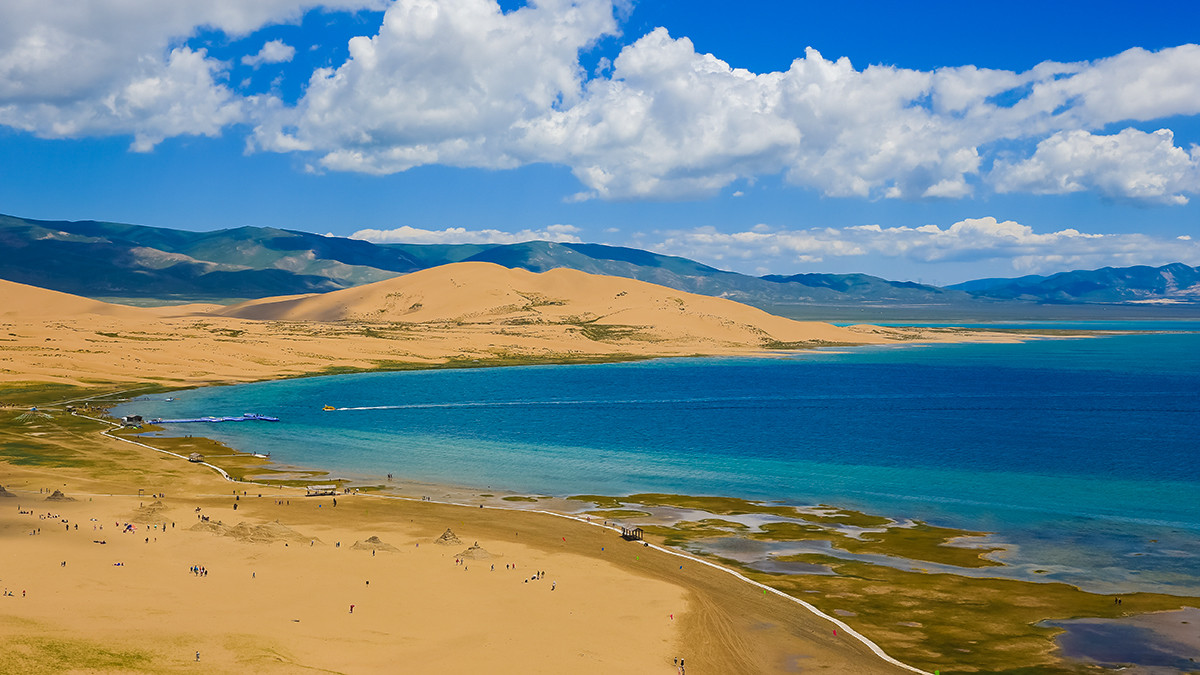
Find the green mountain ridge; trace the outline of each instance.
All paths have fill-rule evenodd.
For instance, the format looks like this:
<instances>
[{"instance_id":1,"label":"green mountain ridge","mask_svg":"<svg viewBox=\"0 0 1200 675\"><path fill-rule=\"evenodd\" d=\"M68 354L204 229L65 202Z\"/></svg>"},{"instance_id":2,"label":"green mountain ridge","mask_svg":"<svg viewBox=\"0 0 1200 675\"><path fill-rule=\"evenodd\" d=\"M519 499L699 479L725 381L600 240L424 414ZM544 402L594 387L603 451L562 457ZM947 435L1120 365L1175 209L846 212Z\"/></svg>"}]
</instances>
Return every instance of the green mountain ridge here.
<instances>
[{"instance_id":1,"label":"green mountain ridge","mask_svg":"<svg viewBox=\"0 0 1200 675\"><path fill-rule=\"evenodd\" d=\"M1011 279L982 279L943 288L906 281L892 281L865 274L809 274L753 276L718 269L689 259L630 248L596 244L535 241L513 244L384 244L275 228L241 227L204 233L97 221L43 221L0 215L0 278L94 298L175 301L220 301L330 291L377 281L439 265L465 261L482 261L538 272L564 267L591 273L636 279L688 292L732 299L787 315L805 311L804 307L916 308L989 312L996 308L1049 304L1200 303L1200 270L1178 263L1161 267L1108 268Z\"/></svg>"},{"instance_id":2,"label":"green mountain ridge","mask_svg":"<svg viewBox=\"0 0 1200 675\"><path fill-rule=\"evenodd\" d=\"M1180 263L1172 263L1161 267L1135 266L1121 268L1107 267L1094 270L1078 270L1046 276L1032 275L1011 279L984 279L967 282L947 287L968 292L976 296L1007 300L1029 300L1048 303L1128 303L1151 302L1200 303L1200 269Z\"/></svg>"}]
</instances>

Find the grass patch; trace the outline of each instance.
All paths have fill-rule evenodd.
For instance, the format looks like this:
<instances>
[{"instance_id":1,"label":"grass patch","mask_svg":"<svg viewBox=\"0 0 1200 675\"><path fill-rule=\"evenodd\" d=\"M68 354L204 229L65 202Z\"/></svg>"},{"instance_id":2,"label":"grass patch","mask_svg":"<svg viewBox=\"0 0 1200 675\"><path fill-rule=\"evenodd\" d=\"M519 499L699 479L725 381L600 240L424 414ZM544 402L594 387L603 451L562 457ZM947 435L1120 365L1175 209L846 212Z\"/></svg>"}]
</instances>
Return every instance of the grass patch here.
<instances>
[{"instance_id":1,"label":"grass patch","mask_svg":"<svg viewBox=\"0 0 1200 675\"><path fill-rule=\"evenodd\" d=\"M852 553L869 553L893 555L910 559L969 568L1003 566L1003 563L983 558L982 554L1003 550L1003 547L970 548L948 545L951 540L965 536L976 536L982 533L967 532L960 530L938 527L919 522L911 527L893 527L881 532L864 533L861 539L843 538L833 544L837 547Z\"/></svg>"},{"instance_id":2,"label":"grass patch","mask_svg":"<svg viewBox=\"0 0 1200 675\"><path fill-rule=\"evenodd\" d=\"M951 546L947 542L962 537L982 534L960 530L931 526L921 522L911 527L892 527L880 532L867 532L856 538L815 523L776 522L765 524L749 536L754 539L768 541L828 541L834 547L851 553L886 555L919 561L969 568L1003 566L1003 563L981 558L982 554L1004 549L1000 547L970 548Z\"/></svg>"},{"instance_id":3,"label":"grass patch","mask_svg":"<svg viewBox=\"0 0 1200 675\"><path fill-rule=\"evenodd\" d=\"M852 510L842 509L820 504L819 511L813 512L801 512L799 517L811 522L861 528L876 528L886 526L892 523L892 519L885 517Z\"/></svg>"},{"instance_id":4,"label":"grass patch","mask_svg":"<svg viewBox=\"0 0 1200 675\"><path fill-rule=\"evenodd\" d=\"M502 500L510 502L536 502L540 500L536 497L519 495L509 495L501 498Z\"/></svg>"},{"instance_id":5,"label":"grass patch","mask_svg":"<svg viewBox=\"0 0 1200 675\"><path fill-rule=\"evenodd\" d=\"M115 339L121 339L139 341L177 341L169 337L144 334L124 334L113 332L108 332L96 331L94 334Z\"/></svg>"},{"instance_id":6,"label":"grass patch","mask_svg":"<svg viewBox=\"0 0 1200 675\"><path fill-rule=\"evenodd\" d=\"M720 519L705 519L698 521L683 521L670 526L646 525L642 526L644 533L661 537L664 543L670 546L683 546L693 540L720 537L725 537L737 534L743 534L748 528L745 524Z\"/></svg>"},{"instance_id":7,"label":"grass patch","mask_svg":"<svg viewBox=\"0 0 1200 675\"><path fill-rule=\"evenodd\" d=\"M594 495L576 495L567 497L568 500L580 501L594 504L598 509L621 509L624 505L621 499L613 497Z\"/></svg>"},{"instance_id":8,"label":"grass patch","mask_svg":"<svg viewBox=\"0 0 1200 675\"><path fill-rule=\"evenodd\" d=\"M491 356L453 356L443 362L409 361L378 359L372 361L373 365L364 367L350 366L332 366L301 374L295 377L307 377L374 372L504 367L511 366L593 364L628 362L644 360L656 357L631 354L615 354L599 356L579 355L557 355L531 356L515 354L500 354Z\"/></svg>"},{"instance_id":9,"label":"grass patch","mask_svg":"<svg viewBox=\"0 0 1200 675\"><path fill-rule=\"evenodd\" d=\"M648 517L651 515L644 511L629 509L610 509L608 510L597 510L584 512L585 515L599 518L616 520L623 519Z\"/></svg>"},{"instance_id":10,"label":"grass patch","mask_svg":"<svg viewBox=\"0 0 1200 675\"><path fill-rule=\"evenodd\" d=\"M804 514L794 507L781 505L768 505L737 498L704 496L695 496L653 493L631 495L622 501L649 506L659 506L698 510L717 515L767 514L786 517L805 518Z\"/></svg>"},{"instance_id":11,"label":"grass patch","mask_svg":"<svg viewBox=\"0 0 1200 675\"><path fill-rule=\"evenodd\" d=\"M0 661L5 672L20 673L105 672L120 671L154 672L154 658L149 652L133 649L117 649L109 648L98 642L80 639L16 636L8 636L0 645Z\"/></svg>"},{"instance_id":12,"label":"grass patch","mask_svg":"<svg viewBox=\"0 0 1200 675\"><path fill-rule=\"evenodd\" d=\"M105 393L105 389L94 386L84 386L56 383L34 382L7 382L0 385L0 400L8 405L29 406L45 405L92 396Z\"/></svg>"},{"instance_id":13,"label":"grass patch","mask_svg":"<svg viewBox=\"0 0 1200 675\"><path fill-rule=\"evenodd\" d=\"M1088 593L1067 584L972 578L956 575L913 572L815 554L778 557L781 562L800 562L826 565L837 574L831 576L770 574L742 568L747 576L810 602L827 612L840 608L857 614L842 619L869 637L898 659L929 671L954 672L959 671L1010 672L1027 667L1041 673L1077 673L1076 667L1057 660L1053 638L1061 629L1035 626L1039 621L1083 617L1110 618L1197 605L1200 599L1145 593L1121 595L1122 605L1115 605L1113 596ZM911 622L919 626L901 626L898 621Z\"/></svg>"},{"instance_id":14,"label":"grass patch","mask_svg":"<svg viewBox=\"0 0 1200 675\"><path fill-rule=\"evenodd\" d=\"M703 511L715 515L771 515L788 518L784 521L766 523L753 532L743 524L713 519L697 521L708 526L686 521L672 526L645 526L644 531L662 537L667 544L680 545L695 539L729 535L732 527L749 538L764 541L828 541L832 546L851 553L889 555L912 560L970 568L1000 566L1004 564L980 556L1004 549L1000 547L971 548L949 545L953 540L964 537L980 536L986 533L939 527L917 522L910 526L899 526L890 518L826 505L805 509L785 505L763 504L737 498L658 494L636 494L625 498L594 495L575 495L567 499L595 504L599 511L612 511L638 505L670 507ZM867 528L887 528L880 532L865 532L856 537L848 536L840 527Z\"/></svg>"},{"instance_id":15,"label":"grass patch","mask_svg":"<svg viewBox=\"0 0 1200 675\"><path fill-rule=\"evenodd\" d=\"M757 532L751 533L750 537L754 539L779 542L786 541L830 540L841 536L826 527L816 524L789 522L773 522L762 525Z\"/></svg>"},{"instance_id":16,"label":"grass patch","mask_svg":"<svg viewBox=\"0 0 1200 675\"><path fill-rule=\"evenodd\" d=\"M588 339L596 342L613 341L624 339L643 339L647 337L641 333L638 327L625 325L613 325L589 323L579 326L580 333Z\"/></svg>"},{"instance_id":17,"label":"grass patch","mask_svg":"<svg viewBox=\"0 0 1200 675\"><path fill-rule=\"evenodd\" d=\"M827 347L844 347L861 346L861 343L819 340L791 341L782 341L770 339L763 341L762 348L767 350L776 351L806 350L811 349Z\"/></svg>"}]
</instances>

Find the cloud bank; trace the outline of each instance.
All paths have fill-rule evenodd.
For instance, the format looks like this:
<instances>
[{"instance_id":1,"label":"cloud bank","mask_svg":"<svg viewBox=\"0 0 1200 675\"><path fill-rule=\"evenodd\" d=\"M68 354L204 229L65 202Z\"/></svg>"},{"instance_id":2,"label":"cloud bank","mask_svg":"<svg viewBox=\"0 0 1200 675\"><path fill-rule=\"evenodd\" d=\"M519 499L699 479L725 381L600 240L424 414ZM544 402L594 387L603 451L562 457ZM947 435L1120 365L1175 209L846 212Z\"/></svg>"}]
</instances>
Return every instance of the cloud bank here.
<instances>
[{"instance_id":1,"label":"cloud bank","mask_svg":"<svg viewBox=\"0 0 1200 675\"><path fill-rule=\"evenodd\" d=\"M726 233L707 228L674 231L640 237L637 244L657 252L691 258L719 266L744 267L747 260L774 269L788 269L841 258L843 267L855 267L854 259L891 258L919 264L950 263L1007 267L1017 274L1058 272L1070 268L1091 268L1145 264L1159 265L1177 261L1200 266L1200 243L1185 235L1177 238L1155 237L1142 234L1114 234L1086 233L1071 228L1042 234L1021 223L987 217L962 220L944 228L934 224L915 227L885 227L878 225L790 230L761 225L746 231Z\"/></svg>"},{"instance_id":2,"label":"cloud bank","mask_svg":"<svg viewBox=\"0 0 1200 675\"><path fill-rule=\"evenodd\" d=\"M508 244L539 240L562 242L582 243L576 234L580 229L571 225L555 224L542 229L527 229L515 232L508 232L494 229L472 230L460 227L440 230L431 230L404 226L390 230L365 229L354 232L349 238L381 243L443 244Z\"/></svg>"},{"instance_id":3,"label":"cloud bank","mask_svg":"<svg viewBox=\"0 0 1200 675\"><path fill-rule=\"evenodd\" d=\"M820 263L834 262L837 269L875 268L881 259L900 260L906 268L934 265L959 268L970 278L1008 273L1015 275L1051 273L1072 269L1180 262L1200 266L1200 243L1188 235L1161 237L1139 234L1090 233L1072 229L1041 233L1014 221L985 217L964 219L948 226L888 227L877 225L791 229L762 224L740 232L722 232L710 227L630 234L627 239L609 243L689 258L721 268L756 273L799 271ZM350 237L380 243L451 244L512 244L536 240L581 243L578 226L560 225L511 232L493 229L473 230L465 228L430 230L406 226L387 230L363 229ZM971 268L990 271L970 275Z\"/></svg>"},{"instance_id":4,"label":"cloud bank","mask_svg":"<svg viewBox=\"0 0 1200 675\"><path fill-rule=\"evenodd\" d=\"M156 0L82 0L66 3L31 0L6 0L0 4L0 124L48 138L130 135L134 151L148 151L167 138L190 135L218 136L230 125L247 122L262 101L239 95L224 82L230 65L209 57L205 49L190 49L182 43L203 27L242 37L264 26L297 20L317 3L310 0L209 0L205 2L164 2ZM381 0L332 0L320 4L332 10L383 6Z\"/></svg>"},{"instance_id":5,"label":"cloud bank","mask_svg":"<svg viewBox=\"0 0 1200 675\"><path fill-rule=\"evenodd\" d=\"M295 21L315 4L304 0L215 0L203 4L98 0L63 4L18 0L0 4L0 124L49 138L129 134L135 150L148 151L168 137L219 134L236 125L250 126L249 146L254 151L299 153L314 170L389 174L428 164L501 169L545 162L568 167L582 186L575 199L670 199L703 197L767 175L830 197L926 199L960 199L984 192L1050 194L1089 191L1111 198L1155 205L1183 204L1200 189L1200 151L1177 145L1170 128L1148 133L1134 125L1200 113L1200 46L1189 44L1154 52L1136 48L1091 62L1044 62L1024 72L961 66L925 71L875 65L862 68L808 49L784 71L761 73L738 69L660 27L636 38L593 73L584 72L579 57L603 39L620 35L622 8L610 0L541 0L505 14L493 0L342 0L322 3L323 10L385 8L377 34L351 38L345 62L310 73L303 95L292 105L270 95L244 96L226 84L231 66L183 43L203 27L242 37L266 26ZM295 49L276 39L239 61L253 67L291 60Z\"/></svg>"}]
</instances>

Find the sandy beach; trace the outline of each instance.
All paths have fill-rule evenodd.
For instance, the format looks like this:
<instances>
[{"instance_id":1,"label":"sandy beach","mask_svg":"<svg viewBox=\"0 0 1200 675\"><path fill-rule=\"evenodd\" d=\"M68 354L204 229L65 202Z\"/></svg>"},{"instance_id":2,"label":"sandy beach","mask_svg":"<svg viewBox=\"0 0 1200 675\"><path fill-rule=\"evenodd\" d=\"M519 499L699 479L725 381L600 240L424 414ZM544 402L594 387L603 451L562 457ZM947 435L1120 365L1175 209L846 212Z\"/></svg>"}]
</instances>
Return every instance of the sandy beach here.
<instances>
[{"instance_id":1,"label":"sandy beach","mask_svg":"<svg viewBox=\"0 0 1200 675\"><path fill-rule=\"evenodd\" d=\"M229 483L207 468L91 434L93 450L114 463L97 476L81 468L2 466L0 480L12 497L0 499L0 585L13 595L0 598L0 659L24 672L94 671L293 672L312 669L333 672L562 672L676 672L675 658L684 658L689 672L732 673L791 672L801 664L821 664L835 672L899 672L819 617L717 570L624 540L605 528L537 513L358 495L306 498L302 490ZM459 543L436 543L451 528ZM75 501L47 500L56 489Z\"/></svg>"}]
</instances>

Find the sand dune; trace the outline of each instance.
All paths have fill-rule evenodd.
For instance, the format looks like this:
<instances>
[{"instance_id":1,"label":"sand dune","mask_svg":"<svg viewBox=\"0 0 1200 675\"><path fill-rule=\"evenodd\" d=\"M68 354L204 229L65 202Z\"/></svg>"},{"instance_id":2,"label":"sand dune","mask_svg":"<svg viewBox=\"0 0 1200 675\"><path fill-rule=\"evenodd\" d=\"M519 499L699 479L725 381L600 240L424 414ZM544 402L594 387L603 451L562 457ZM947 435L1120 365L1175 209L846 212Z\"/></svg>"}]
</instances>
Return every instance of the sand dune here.
<instances>
[{"instance_id":1,"label":"sand dune","mask_svg":"<svg viewBox=\"0 0 1200 675\"><path fill-rule=\"evenodd\" d=\"M570 269L556 269L541 274L480 261L442 266L359 287L327 293L249 301L217 312L225 316L262 320L315 321L390 321L394 322L520 325L526 323L619 326L653 332L664 338L696 338L756 345L766 340L789 341L819 340L863 342L844 329L818 322L796 322L729 300L687 293L632 279L594 275Z\"/></svg>"},{"instance_id":2,"label":"sand dune","mask_svg":"<svg viewBox=\"0 0 1200 675\"><path fill-rule=\"evenodd\" d=\"M0 308L0 316L7 320L15 319L42 318L65 318L81 315L97 315L115 317L135 318L145 315L145 311L138 308L112 304L68 294L0 279L0 297L4 297Z\"/></svg>"},{"instance_id":3,"label":"sand dune","mask_svg":"<svg viewBox=\"0 0 1200 675\"><path fill-rule=\"evenodd\" d=\"M0 282L6 300L0 311L0 381L87 382L131 383L153 381L170 386L261 380L343 370L419 365L548 362L697 355L755 354L768 349L907 341L1015 340L1012 335L963 334L929 330L834 326L825 323L793 321L727 300L684 293L652 284L561 269L539 274L482 263L459 263L346 290L322 294L261 299L227 307L211 305L141 308L110 304L10 282Z\"/></svg>"}]
</instances>

